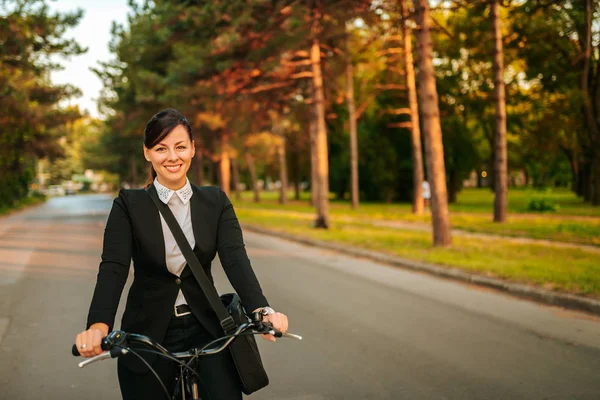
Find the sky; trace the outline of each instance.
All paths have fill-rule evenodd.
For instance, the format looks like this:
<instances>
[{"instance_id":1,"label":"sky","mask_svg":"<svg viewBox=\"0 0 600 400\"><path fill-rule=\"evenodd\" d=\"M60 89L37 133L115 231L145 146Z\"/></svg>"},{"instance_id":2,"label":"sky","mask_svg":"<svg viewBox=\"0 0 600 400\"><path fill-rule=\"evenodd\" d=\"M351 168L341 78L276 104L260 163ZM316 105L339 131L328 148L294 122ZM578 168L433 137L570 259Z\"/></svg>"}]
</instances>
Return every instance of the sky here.
<instances>
[{"instance_id":1,"label":"sky","mask_svg":"<svg viewBox=\"0 0 600 400\"><path fill-rule=\"evenodd\" d=\"M60 12L73 11L79 8L84 10L84 15L78 26L66 32L65 37L76 38L80 45L88 48L87 53L67 59L60 59L59 62L66 68L60 71L51 72L51 80L57 84L70 83L79 88L83 93L82 97L70 99L69 104L79 104L81 111L86 109L94 117L98 116L96 101L99 96L102 84L98 77L91 71L89 67L98 67L98 61L109 61L112 57L108 48L110 37L110 29L113 20L126 25L128 9L127 0L57 0L47 2L52 9Z\"/></svg>"}]
</instances>

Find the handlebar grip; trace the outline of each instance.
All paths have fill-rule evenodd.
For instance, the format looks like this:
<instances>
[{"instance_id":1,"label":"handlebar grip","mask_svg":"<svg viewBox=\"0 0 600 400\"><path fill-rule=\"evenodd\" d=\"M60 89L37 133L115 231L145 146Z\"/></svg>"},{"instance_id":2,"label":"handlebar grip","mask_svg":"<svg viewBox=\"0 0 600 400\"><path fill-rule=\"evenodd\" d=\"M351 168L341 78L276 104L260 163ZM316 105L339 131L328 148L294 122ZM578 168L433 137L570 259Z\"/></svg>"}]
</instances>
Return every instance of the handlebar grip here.
<instances>
[{"instance_id":1,"label":"handlebar grip","mask_svg":"<svg viewBox=\"0 0 600 400\"><path fill-rule=\"evenodd\" d=\"M73 344L72 349L72 355L76 357L81 355L76 345L77 344ZM107 338L103 338L101 345L102 350L108 350L108 346L105 339Z\"/></svg>"}]
</instances>

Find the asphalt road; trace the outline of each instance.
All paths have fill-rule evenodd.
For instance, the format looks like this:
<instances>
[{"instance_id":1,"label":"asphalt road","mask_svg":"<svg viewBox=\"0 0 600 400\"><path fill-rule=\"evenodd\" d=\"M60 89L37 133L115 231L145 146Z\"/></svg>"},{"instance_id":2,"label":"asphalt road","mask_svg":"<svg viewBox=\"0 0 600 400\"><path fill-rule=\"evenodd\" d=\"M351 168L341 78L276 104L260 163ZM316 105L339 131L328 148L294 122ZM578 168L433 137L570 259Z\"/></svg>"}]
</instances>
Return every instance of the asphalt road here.
<instances>
[{"instance_id":1,"label":"asphalt road","mask_svg":"<svg viewBox=\"0 0 600 400\"><path fill-rule=\"evenodd\" d=\"M357 259L256 234L246 233L246 243L257 275L273 307L290 315L290 330L305 336L302 342L280 339L275 344L259 341L272 384L249 398L292 400L360 399L600 399L600 318L541 305L488 290ZM104 195L53 198L44 205L0 219L0 399L119 399L114 361L106 361L80 370L69 352L75 336L84 326L100 257L103 230L111 199ZM230 290L216 260L213 266L220 291Z\"/></svg>"}]
</instances>

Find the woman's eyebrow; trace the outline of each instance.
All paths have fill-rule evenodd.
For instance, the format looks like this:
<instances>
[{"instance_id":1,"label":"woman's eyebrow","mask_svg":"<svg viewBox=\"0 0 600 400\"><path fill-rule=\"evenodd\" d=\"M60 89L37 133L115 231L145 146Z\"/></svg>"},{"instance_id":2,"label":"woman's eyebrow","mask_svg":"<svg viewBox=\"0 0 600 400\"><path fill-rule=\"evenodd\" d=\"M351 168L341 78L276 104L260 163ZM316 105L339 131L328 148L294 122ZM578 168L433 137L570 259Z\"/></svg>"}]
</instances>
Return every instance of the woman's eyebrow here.
<instances>
[{"instance_id":1,"label":"woman's eyebrow","mask_svg":"<svg viewBox=\"0 0 600 400\"><path fill-rule=\"evenodd\" d=\"M163 142L161 142L156 146L161 145L165 147L168 147L168 145ZM180 141L176 143L175 142L175 146L176 146L182 143L185 143L185 140L181 141Z\"/></svg>"}]
</instances>

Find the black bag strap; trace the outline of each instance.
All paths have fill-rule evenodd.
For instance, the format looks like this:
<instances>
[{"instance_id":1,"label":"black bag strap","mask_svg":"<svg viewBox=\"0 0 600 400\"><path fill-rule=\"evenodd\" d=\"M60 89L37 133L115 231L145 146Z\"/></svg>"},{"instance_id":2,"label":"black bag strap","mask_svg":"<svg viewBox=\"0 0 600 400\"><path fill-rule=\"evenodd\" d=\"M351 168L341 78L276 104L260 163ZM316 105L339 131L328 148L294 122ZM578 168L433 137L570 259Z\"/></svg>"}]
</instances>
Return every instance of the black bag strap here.
<instances>
[{"instance_id":1,"label":"black bag strap","mask_svg":"<svg viewBox=\"0 0 600 400\"><path fill-rule=\"evenodd\" d=\"M146 187L146 191L155 204L171 231L194 276L198 282L201 288L220 321L221 326L226 334L231 334L236 330L237 326L235 322L221 301L219 296L215 288L211 283L191 247L180 226L169 207L158 199L157 191Z\"/></svg>"}]
</instances>

